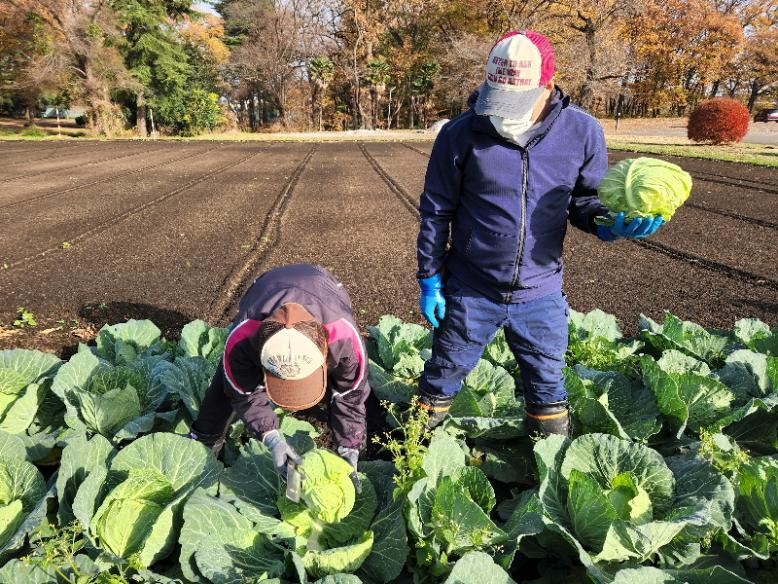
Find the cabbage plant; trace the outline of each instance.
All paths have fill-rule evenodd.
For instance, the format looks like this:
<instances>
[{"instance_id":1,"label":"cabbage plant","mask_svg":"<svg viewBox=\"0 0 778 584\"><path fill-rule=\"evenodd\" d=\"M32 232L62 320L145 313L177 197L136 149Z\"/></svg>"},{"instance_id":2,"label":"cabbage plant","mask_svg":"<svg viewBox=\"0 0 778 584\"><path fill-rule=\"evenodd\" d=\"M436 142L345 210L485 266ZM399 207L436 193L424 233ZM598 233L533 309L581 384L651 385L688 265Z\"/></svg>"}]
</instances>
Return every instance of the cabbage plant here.
<instances>
[{"instance_id":1,"label":"cabbage plant","mask_svg":"<svg viewBox=\"0 0 778 584\"><path fill-rule=\"evenodd\" d=\"M600 310L596 309L588 313L583 313L570 309L568 322L569 340L566 360L569 366L580 364L588 368L600 370L620 370L628 373L634 364L635 356L643 347L643 343L637 339L624 339L615 317Z\"/></svg>"},{"instance_id":2,"label":"cabbage plant","mask_svg":"<svg viewBox=\"0 0 778 584\"><path fill-rule=\"evenodd\" d=\"M502 367L494 365L483 358L463 381L462 388L452 402L446 426L456 428L472 438L482 438L505 439L517 437L523 432L524 402L516 397L515 379Z\"/></svg>"},{"instance_id":3,"label":"cabbage plant","mask_svg":"<svg viewBox=\"0 0 778 584\"><path fill-rule=\"evenodd\" d=\"M737 504L735 516L735 527L732 534L722 537L725 548L743 558L754 557L765 559L778 552L778 459L771 457L756 457L740 469L738 480Z\"/></svg>"},{"instance_id":4,"label":"cabbage plant","mask_svg":"<svg viewBox=\"0 0 778 584\"><path fill-rule=\"evenodd\" d=\"M540 515L524 506L516 506L505 523L499 526L490 516L496 504L495 492L487 477L479 468L467 465L466 451L460 442L443 433L437 433L431 441L422 463L424 476L415 482L406 496L405 507L408 530L415 543L416 551L416 562L420 569L436 576L443 576L451 572L457 559L463 557L469 552L484 552L490 555L505 569L509 567L523 537L539 533L543 528Z\"/></svg>"},{"instance_id":5,"label":"cabbage plant","mask_svg":"<svg viewBox=\"0 0 778 584\"><path fill-rule=\"evenodd\" d=\"M559 534L573 546L592 577L599 582L611 582L609 575L625 564L650 564L660 562L670 568L688 565L700 556L699 540L730 528L735 497L732 485L705 460L691 456L679 456L665 459L657 452L645 446L605 434L588 434L572 440L559 436L551 436L538 442L535 449L540 479L539 495L545 523L550 530Z\"/></svg>"},{"instance_id":6,"label":"cabbage plant","mask_svg":"<svg viewBox=\"0 0 778 584\"><path fill-rule=\"evenodd\" d=\"M659 159L641 157L636 159L625 159L610 168L602 179L598 189L599 198L610 211L610 217L600 222L611 225L615 215L623 211L627 219L650 216L661 216L668 222L680 206L684 203L691 193L692 179L690 175L677 165Z\"/></svg>"},{"instance_id":7,"label":"cabbage plant","mask_svg":"<svg viewBox=\"0 0 778 584\"><path fill-rule=\"evenodd\" d=\"M745 349L733 351L728 355L722 368L716 372L716 376L734 393L733 409L728 414L717 421L714 430L723 429L739 443L752 449L769 453L775 453L778 442L778 357Z\"/></svg>"},{"instance_id":8,"label":"cabbage plant","mask_svg":"<svg viewBox=\"0 0 778 584\"><path fill-rule=\"evenodd\" d=\"M728 352L732 349L733 337L728 332L705 328L695 323L688 321L683 321L667 311L664 323L661 325L641 313L639 321L640 334L656 357L661 357L663 352L670 349L674 349L697 359L704 361L713 367L720 365Z\"/></svg>"},{"instance_id":9,"label":"cabbage plant","mask_svg":"<svg viewBox=\"0 0 778 584\"><path fill-rule=\"evenodd\" d=\"M200 407L218 367L218 361L214 362L202 356L177 356L173 363L159 366L155 372L154 381L172 395L177 397L180 404L184 406L182 412L189 423L197 419Z\"/></svg>"},{"instance_id":10,"label":"cabbage plant","mask_svg":"<svg viewBox=\"0 0 778 584\"><path fill-rule=\"evenodd\" d=\"M56 397L51 394L52 380L61 364L60 359L53 355L34 350L13 349L0 351L0 431L19 434L49 429L62 405Z\"/></svg>"},{"instance_id":11,"label":"cabbage plant","mask_svg":"<svg viewBox=\"0 0 778 584\"><path fill-rule=\"evenodd\" d=\"M161 355L167 352L167 343L162 337L160 329L150 320L136 320L132 319L122 323L102 326L95 339L96 345L94 351L100 358L113 364L130 364L141 358L156 355Z\"/></svg>"},{"instance_id":12,"label":"cabbage plant","mask_svg":"<svg viewBox=\"0 0 778 584\"><path fill-rule=\"evenodd\" d=\"M202 320L195 320L184 326L181 332L181 336L176 348L176 360L180 357L201 357L216 365L218 364L222 356L229 331L228 328L212 327Z\"/></svg>"},{"instance_id":13,"label":"cabbage plant","mask_svg":"<svg viewBox=\"0 0 778 584\"><path fill-rule=\"evenodd\" d=\"M105 444L95 444L92 451L97 457L78 486L72 505L72 513L81 524L92 545L106 554L111 561L134 560L135 564L148 567L170 554L176 544L184 503L197 488L209 488L215 485L222 468L210 451L201 444L188 438L172 434L156 433L139 438L117 453L108 452L106 462L99 460L106 456Z\"/></svg>"},{"instance_id":14,"label":"cabbage plant","mask_svg":"<svg viewBox=\"0 0 778 584\"><path fill-rule=\"evenodd\" d=\"M429 330L417 324L406 323L394 316L386 315L381 318L377 326L368 327L370 337L368 348L370 358L369 367L369 379L372 389L380 399L396 403L408 403L416 391L418 380L423 372L425 361L431 357L432 336Z\"/></svg>"},{"instance_id":15,"label":"cabbage plant","mask_svg":"<svg viewBox=\"0 0 778 584\"><path fill-rule=\"evenodd\" d=\"M481 552L468 552L461 557L454 565L444 584L465 584L477 582L488 582L491 584L516 584L506 571L496 563L488 554Z\"/></svg>"},{"instance_id":16,"label":"cabbage plant","mask_svg":"<svg viewBox=\"0 0 778 584\"><path fill-rule=\"evenodd\" d=\"M658 361L646 356L641 357L641 366L644 382L655 394L658 407L666 421L666 425L672 434L679 438L688 430L697 435L704 428L713 427L717 422L730 413L735 397L734 393L721 380L714 376L706 363L675 350L667 350Z\"/></svg>"},{"instance_id":17,"label":"cabbage plant","mask_svg":"<svg viewBox=\"0 0 778 584\"><path fill-rule=\"evenodd\" d=\"M482 358L496 366L501 367L510 373L514 378L518 378L519 370L515 356L511 350L506 337L504 329L499 329L492 340L485 348Z\"/></svg>"},{"instance_id":18,"label":"cabbage plant","mask_svg":"<svg viewBox=\"0 0 778 584\"><path fill-rule=\"evenodd\" d=\"M16 551L23 546L26 537L45 520L47 508L47 487L43 477L36 467L25 460L26 452L24 444L20 438L12 435L6 434L0 436L0 562L4 562Z\"/></svg>"},{"instance_id":19,"label":"cabbage plant","mask_svg":"<svg viewBox=\"0 0 778 584\"><path fill-rule=\"evenodd\" d=\"M160 356L140 357L127 364L114 364L101 358L82 343L76 354L58 371L51 389L66 405L65 423L71 428L92 434L97 433L115 440L128 439L151 431L158 420L170 422L174 417L176 411L168 411L174 406L169 401L169 391L161 380L161 375L173 365Z\"/></svg>"},{"instance_id":20,"label":"cabbage plant","mask_svg":"<svg viewBox=\"0 0 778 584\"><path fill-rule=\"evenodd\" d=\"M758 319L741 319L735 323L734 333L738 340L742 342L745 348L771 356L778 357L778 325L774 326L772 329L765 323Z\"/></svg>"},{"instance_id":21,"label":"cabbage plant","mask_svg":"<svg viewBox=\"0 0 778 584\"><path fill-rule=\"evenodd\" d=\"M218 497L201 490L190 499L184 510L184 524L181 535L181 568L186 579L221 584L252 578L282 578L302 582L339 574L358 573L375 582L390 582L400 574L408 554L407 539L401 511L401 503L394 501L393 467L390 463L366 462L360 465L365 472L360 475L363 485L361 494L356 494L350 478L351 467L337 455L326 450L314 449L305 453L300 469L304 476L301 487L301 501L295 504L286 498L284 484L278 479L270 454L262 444L252 441L233 466L227 469L222 477Z\"/></svg>"},{"instance_id":22,"label":"cabbage plant","mask_svg":"<svg viewBox=\"0 0 778 584\"><path fill-rule=\"evenodd\" d=\"M597 432L612 434L620 438L645 442L660 431L662 427L655 395L638 380L634 380L617 371L599 371L578 365L565 370L565 386L573 412L575 430L577 434Z\"/></svg>"}]
</instances>

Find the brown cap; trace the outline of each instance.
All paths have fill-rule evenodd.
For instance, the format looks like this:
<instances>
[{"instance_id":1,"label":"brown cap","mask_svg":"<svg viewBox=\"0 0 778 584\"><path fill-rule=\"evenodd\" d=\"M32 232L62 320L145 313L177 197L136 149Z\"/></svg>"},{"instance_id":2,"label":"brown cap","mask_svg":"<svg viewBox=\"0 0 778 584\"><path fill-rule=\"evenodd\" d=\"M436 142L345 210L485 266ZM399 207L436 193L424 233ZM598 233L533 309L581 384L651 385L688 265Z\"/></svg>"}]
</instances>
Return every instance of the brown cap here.
<instances>
[{"instance_id":1,"label":"brown cap","mask_svg":"<svg viewBox=\"0 0 778 584\"><path fill-rule=\"evenodd\" d=\"M325 395L327 374L327 339L324 327L301 305L293 303L283 305L264 320L258 332L258 342L260 346L260 359L265 372L266 391L272 402L285 409L292 410L300 410L312 407L321 401Z\"/></svg>"}]
</instances>

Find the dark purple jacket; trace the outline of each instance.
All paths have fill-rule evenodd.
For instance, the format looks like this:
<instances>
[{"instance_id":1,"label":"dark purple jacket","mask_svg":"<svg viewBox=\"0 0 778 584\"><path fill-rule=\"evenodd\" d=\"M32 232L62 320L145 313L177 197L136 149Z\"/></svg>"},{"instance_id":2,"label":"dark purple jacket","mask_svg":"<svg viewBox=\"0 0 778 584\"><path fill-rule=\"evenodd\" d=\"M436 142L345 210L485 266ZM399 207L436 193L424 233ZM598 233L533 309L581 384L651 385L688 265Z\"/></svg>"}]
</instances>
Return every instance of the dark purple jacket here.
<instances>
[{"instance_id":1,"label":"dark purple jacket","mask_svg":"<svg viewBox=\"0 0 778 584\"><path fill-rule=\"evenodd\" d=\"M603 130L598 121L585 111L570 103L570 98L557 88L552 99L551 109L524 148L507 141L495 130L488 117L475 114L471 97L471 109L445 125L436 140L426 174L424 191L420 200L421 223L417 246L419 278L426 278L444 270L467 286L499 302L524 302L562 288L562 248L568 218L573 225L589 233L597 233L593 218L608 211L597 199L597 188L607 169L607 155Z\"/></svg>"},{"instance_id":2,"label":"dark purple jacket","mask_svg":"<svg viewBox=\"0 0 778 584\"><path fill-rule=\"evenodd\" d=\"M367 360L366 351L353 317L351 301L343 286L323 267L305 264L280 267L269 271L256 280L240 301L239 312L233 323L234 327L226 342L223 364L228 394L236 412L246 424L249 432L256 436L278 427L279 422L263 386L263 370L259 360L260 348L256 345L255 334L264 319L285 303L296 303L305 307L326 328L328 339L328 392L330 412L330 425L338 445L353 448L360 448L364 445L366 426L365 403L370 391L367 378Z\"/></svg>"}]
</instances>

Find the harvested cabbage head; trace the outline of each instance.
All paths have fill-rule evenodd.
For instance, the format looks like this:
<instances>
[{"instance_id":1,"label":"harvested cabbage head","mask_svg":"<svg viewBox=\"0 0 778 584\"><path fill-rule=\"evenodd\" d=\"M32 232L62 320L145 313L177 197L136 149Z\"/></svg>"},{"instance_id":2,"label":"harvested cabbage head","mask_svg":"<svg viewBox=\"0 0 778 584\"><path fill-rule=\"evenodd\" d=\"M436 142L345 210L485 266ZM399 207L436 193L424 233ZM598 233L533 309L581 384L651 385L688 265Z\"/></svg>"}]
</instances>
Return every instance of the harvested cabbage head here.
<instances>
[{"instance_id":1,"label":"harvested cabbage head","mask_svg":"<svg viewBox=\"0 0 778 584\"><path fill-rule=\"evenodd\" d=\"M619 212L624 212L627 219L660 215L668 222L675 212L689 197L692 186L691 176L677 165L662 160L646 157L642 157L635 159L626 159L611 167L601 181L598 191L600 200L610 211L610 217L597 218L597 224L612 225L615 217Z\"/></svg>"},{"instance_id":2,"label":"harvested cabbage head","mask_svg":"<svg viewBox=\"0 0 778 584\"><path fill-rule=\"evenodd\" d=\"M355 490L349 475L354 471L351 465L337 455L329 451L321 449L316 449L304 454L300 469L304 476L301 487L301 497L306 506L316 517L327 523L334 523L341 520L349 514L354 506L355 500Z\"/></svg>"}]
</instances>

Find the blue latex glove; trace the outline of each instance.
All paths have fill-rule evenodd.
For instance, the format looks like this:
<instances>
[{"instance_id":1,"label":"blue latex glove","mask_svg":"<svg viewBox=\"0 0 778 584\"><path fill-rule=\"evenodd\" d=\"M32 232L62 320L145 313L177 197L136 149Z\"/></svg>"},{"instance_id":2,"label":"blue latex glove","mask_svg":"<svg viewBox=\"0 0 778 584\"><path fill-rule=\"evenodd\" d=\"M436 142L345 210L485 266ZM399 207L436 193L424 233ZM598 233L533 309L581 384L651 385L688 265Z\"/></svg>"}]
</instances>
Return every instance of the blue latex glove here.
<instances>
[{"instance_id":1,"label":"blue latex glove","mask_svg":"<svg viewBox=\"0 0 778 584\"><path fill-rule=\"evenodd\" d=\"M425 279L419 279L419 283L421 291L420 302L420 310L430 325L434 328L439 328L439 320L445 319L446 304L445 299L442 293L443 287L442 275L439 273Z\"/></svg>"},{"instance_id":2,"label":"blue latex glove","mask_svg":"<svg viewBox=\"0 0 778 584\"><path fill-rule=\"evenodd\" d=\"M625 224L625 215L621 211L615 218L614 226L597 225L597 229L598 237L604 241L613 241L620 238L629 238L640 239L648 237L657 231L665 222L661 216L649 217L638 217Z\"/></svg>"}]
</instances>

